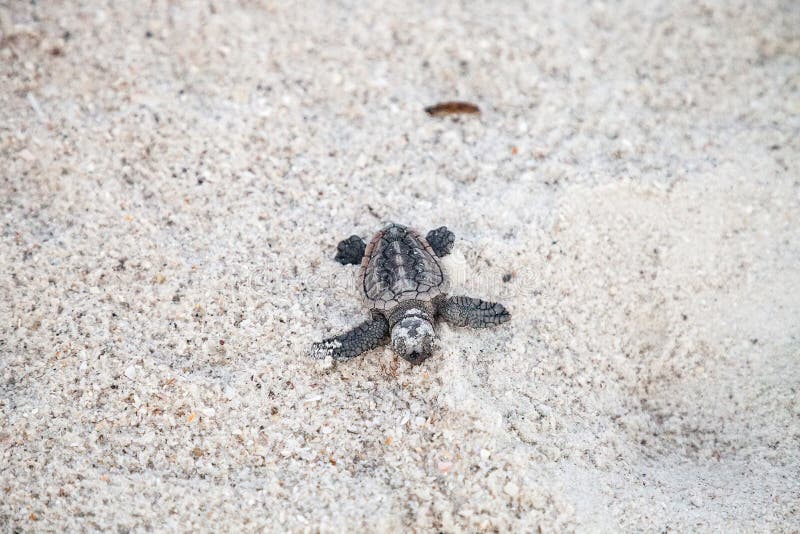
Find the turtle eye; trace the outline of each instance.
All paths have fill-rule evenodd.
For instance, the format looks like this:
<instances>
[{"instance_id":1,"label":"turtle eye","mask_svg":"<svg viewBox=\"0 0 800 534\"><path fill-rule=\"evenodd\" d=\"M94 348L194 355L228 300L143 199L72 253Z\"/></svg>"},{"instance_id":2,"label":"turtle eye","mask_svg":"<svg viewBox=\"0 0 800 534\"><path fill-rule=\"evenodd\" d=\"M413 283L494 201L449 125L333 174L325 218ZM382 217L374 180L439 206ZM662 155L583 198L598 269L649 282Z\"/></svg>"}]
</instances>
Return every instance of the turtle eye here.
<instances>
[{"instance_id":1,"label":"turtle eye","mask_svg":"<svg viewBox=\"0 0 800 534\"><path fill-rule=\"evenodd\" d=\"M428 354L420 351L412 351L408 356L408 361L413 364L418 364L425 360L428 356Z\"/></svg>"}]
</instances>

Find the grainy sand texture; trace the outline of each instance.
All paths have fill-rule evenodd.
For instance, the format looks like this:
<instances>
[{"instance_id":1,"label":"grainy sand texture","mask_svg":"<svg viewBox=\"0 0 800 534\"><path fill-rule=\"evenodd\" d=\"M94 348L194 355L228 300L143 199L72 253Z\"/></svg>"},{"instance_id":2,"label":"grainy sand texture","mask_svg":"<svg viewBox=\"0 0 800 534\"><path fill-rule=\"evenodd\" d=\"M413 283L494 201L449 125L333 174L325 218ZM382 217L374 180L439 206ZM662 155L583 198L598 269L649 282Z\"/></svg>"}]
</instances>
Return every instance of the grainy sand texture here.
<instances>
[{"instance_id":1,"label":"grainy sand texture","mask_svg":"<svg viewBox=\"0 0 800 534\"><path fill-rule=\"evenodd\" d=\"M798 532L800 525L800 7L796 1L446 2L115 1L77 2L9 0L0 7L0 531L585 532ZM414 368L384 347L335 366L309 359L310 345L366 318L355 283L358 268L333 262L337 242L354 233L367 238L389 220L427 230L445 224L457 234L453 253L442 261L456 292L504 302L514 317L500 328L478 331L439 326L436 355ZM482 109L479 115L431 117L423 109L446 100L470 101Z\"/></svg>"}]
</instances>

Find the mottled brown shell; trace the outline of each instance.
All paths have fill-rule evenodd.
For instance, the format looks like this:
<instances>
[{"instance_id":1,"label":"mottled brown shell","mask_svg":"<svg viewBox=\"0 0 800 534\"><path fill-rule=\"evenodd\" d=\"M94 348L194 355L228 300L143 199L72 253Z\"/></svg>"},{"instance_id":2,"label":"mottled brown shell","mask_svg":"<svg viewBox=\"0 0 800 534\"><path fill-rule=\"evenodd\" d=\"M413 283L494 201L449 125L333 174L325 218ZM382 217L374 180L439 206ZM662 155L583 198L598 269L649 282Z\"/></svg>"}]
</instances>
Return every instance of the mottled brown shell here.
<instances>
[{"instance_id":1,"label":"mottled brown shell","mask_svg":"<svg viewBox=\"0 0 800 534\"><path fill-rule=\"evenodd\" d=\"M368 306L386 313L402 302L410 300L430 301L444 292L445 277L440 264L428 242L414 230L397 224L392 224L376 234L367 246L361 265L361 274L362 288Z\"/></svg>"}]
</instances>

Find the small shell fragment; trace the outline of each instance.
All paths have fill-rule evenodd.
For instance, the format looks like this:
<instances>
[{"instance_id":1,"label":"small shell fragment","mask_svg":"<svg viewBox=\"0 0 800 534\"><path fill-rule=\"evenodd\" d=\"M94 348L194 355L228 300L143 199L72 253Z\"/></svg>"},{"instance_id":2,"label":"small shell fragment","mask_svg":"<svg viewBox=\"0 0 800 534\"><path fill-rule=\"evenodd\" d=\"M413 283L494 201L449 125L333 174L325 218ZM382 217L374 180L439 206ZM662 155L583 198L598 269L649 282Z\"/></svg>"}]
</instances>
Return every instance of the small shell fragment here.
<instances>
[{"instance_id":1,"label":"small shell fragment","mask_svg":"<svg viewBox=\"0 0 800 534\"><path fill-rule=\"evenodd\" d=\"M437 467L438 471L444 474L445 474L449 473L452 469L453 467L453 463L449 461L442 461L438 462Z\"/></svg>"}]
</instances>

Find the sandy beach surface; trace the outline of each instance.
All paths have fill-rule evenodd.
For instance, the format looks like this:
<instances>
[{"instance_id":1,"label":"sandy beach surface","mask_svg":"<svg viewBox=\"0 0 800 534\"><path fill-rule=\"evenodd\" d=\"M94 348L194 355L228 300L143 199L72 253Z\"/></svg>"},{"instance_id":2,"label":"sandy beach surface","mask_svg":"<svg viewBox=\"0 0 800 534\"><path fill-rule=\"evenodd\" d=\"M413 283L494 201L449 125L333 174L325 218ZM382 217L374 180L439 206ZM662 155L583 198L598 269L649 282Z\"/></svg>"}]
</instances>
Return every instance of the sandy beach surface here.
<instances>
[{"instance_id":1,"label":"sandy beach surface","mask_svg":"<svg viewBox=\"0 0 800 534\"><path fill-rule=\"evenodd\" d=\"M800 5L796 2L424 2L11 2L0 10L0 531L587 532L799 532L800 515ZM367 315L355 286L357 268L332 261L337 241L354 233L366 238L391 220L426 230L445 224L457 234L453 253L442 261L456 292L502 301L514 317L498 329L478 331L439 326L436 355L414 368L383 347L343 364L318 363L306 356L311 343L355 325ZM457 98L480 106L478 116L429 117L424 107Z\"/></svg>"}]
</instances>

